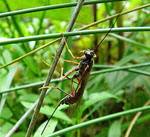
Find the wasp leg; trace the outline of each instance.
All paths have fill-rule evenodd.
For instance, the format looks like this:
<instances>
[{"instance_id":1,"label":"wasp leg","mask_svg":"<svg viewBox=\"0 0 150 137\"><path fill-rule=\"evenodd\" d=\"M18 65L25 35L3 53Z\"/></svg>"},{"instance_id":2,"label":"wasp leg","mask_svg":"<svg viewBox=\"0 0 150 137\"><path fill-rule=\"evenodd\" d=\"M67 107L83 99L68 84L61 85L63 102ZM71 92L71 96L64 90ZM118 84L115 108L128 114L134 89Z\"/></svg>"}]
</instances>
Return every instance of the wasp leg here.
<instances>
[{"instance_id":1,"label":"wasp leg","mask_svg":"<svg viewBox=\"0 0 150 137\"><path fill-rule=\"evenodd\" d=\"M64 39L64 41L68 51L74 60L75 59L81 59L81 57L77 57L73 55L72 51L70 50L65 38ZM61 36L65 37L63 35Z\"/></svg>"},{"instance_id":2,"label":"wasp leg","mask_svg":"<svg viewBox=\"0 0 150 137\"><path fill-rule=\"evenodd\" d=\"M76 78L79 83L80 81L80 79L78 77Z\"/></svg>"},{"instance_id":3,"label":"wasp leg","mask_svg":"<svg viewBox=\"0 0 150 137\"><path fill-rule=\"evenodd\" d=\"M41 57L42 62L48 66L48 67L52 66Z\"/></svg>"},{"instance_id":4,"label":"wasp leg","mask_svg":"<svg viewBox=\"0 0 150 137\"><path fill-rule=\"evenodd\" d=\"M66 77L67 79L72 80L72 79L67 76ZM74 83L79 84L78 82L74 81L73 80ZM65 76L64 73L63 76Z\"/></svg>"},{"instance_id":5,"label":"wasp leg","mask_svg":"<svg viewBox=\"0 0 150 137\"><path fill-rule=\"evenodd\" d=\"M71 87L72 93L71 93L73 97L75 96L76 92L74 89L73 82L73 77L71 80Z\"/></svg>"},{"instance_id":6,"label":"wasp leg","mask_svg":"<svg viewBox=\"0 0 150 137\"><path fill-rule=\"evenodd\" d=\"M59 61L64 61L69 63L78 64L79 64L79 62L71 61L72 60L67 60L60 58L59 57ZM52 58L54 58L53 55Z\"/></svg>"},{"instance_id":7,"label":"wasp leg","mask_svg":"<svg viewBox=\"0 0 150 137\"><path fill-rule=\"evenodd\" d=\"M58 87L44 86L46 87L42 87L39 89L48 88L54 88L59 90L67 95L69 95L69 96L71 95L62 89Z\"/></svg>"},{"instance_id":8,"label":"wasp leg","mask_svg":"<svg viewBox=\"0 0 150 137\"><path fill-rule=\"evenodd\" d=\"M61 58L58 60L62 61L69 62L67 63L79 64L79 62L77 62L69 60L61 59Z\"/></svg>"},{"instance_id":9,"label":"wasp leg","mask_svg":"<svg viewBox=\"0 0 150 137\"><path fill-rule=\"evenodd\" d=\"M64 79L65 78L73 72L76 71L78 71L78 68L76 68L72 70L63 76L62 79Z\"/></svg>"},{"instance_id":10,"label":"wasp leg","mask_svg":"<svg viewBox=\"0 0 150 137\"><path fill-rule=\"evenodd\" d=\"M83 73L82 74L80 80L77 76L76 78L79 82L80 85L81 82L83 78L84 80L84 75L86 75L86 71L89 67L89 65L87 65L86 68L85 68Z\"/></svg>"}]
</instances>

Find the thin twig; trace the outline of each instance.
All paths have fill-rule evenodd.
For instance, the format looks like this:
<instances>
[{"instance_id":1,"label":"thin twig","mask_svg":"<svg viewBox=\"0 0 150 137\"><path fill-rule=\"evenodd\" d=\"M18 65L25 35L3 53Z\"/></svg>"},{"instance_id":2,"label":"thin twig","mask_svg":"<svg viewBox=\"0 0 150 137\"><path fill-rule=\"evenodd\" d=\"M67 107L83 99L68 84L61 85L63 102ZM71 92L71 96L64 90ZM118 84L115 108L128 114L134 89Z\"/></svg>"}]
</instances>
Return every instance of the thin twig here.
<instances>
[{"instance_id":1,"label":"thin twig","mask_svg":"<svg viewBox=\"0 0 150 137\"><path fill-rule=\"evenodd\" d=\"M61 38L57 38L57 39L47 43L42 46L40 46L40 47L35 49L35 50L32 51L27 53L27 54L24 55L19 57L20 58L15 59L12 61L8 63L1 66L0 65L0 69L12 64L30 55L40 50L41 49L42 49L60 40L61 40Z\"/></svg>"},{"instance_id":2,"label":"thin twig","mask_svg":"<svg viewBox=\"0 0 150 137\"><path fill-rule=\"evenodd\" d=\"M131 123L126 132L125 137L129 137L131 131L135 123L142 113L143 112L138 112L135 116L131 122ZM146 102L143 107L148 106L150 104L150 100Z\"/></svg>"},{"instance_id":3,"label":"thin twig","mask_svg":"<svg viewBox=\"0 0 150 137\"><path fill-rule=\"evenodd\" d=\"M120 14L120 16L123 15L136 11L147 7L150 7L150 4L145 4L147 5L143 5L135 8L131 10L126 11L121 13L116 14L108 17L101 20L99 20L97 21L82 27L83 28L77 29L79 30L83 30L95 25L96 25L105 21L109 20L118 16L118 14Z\"/></svg>"},{"instance_id":4,"label":"thin twig","mask_svg":"<svg viewBox=\"0 0 150 137\"><path fill-rule=\"evenodd\" d=\"M2 91L0 91L0 96L2 94L11 92L16 91L22 89L24 89L38 86L42 86L43 85L45 81L41 81L33 83L20 86L12 88ZM63 81L67 79L58 78L54 78L56 79L52 79L51 82L52 83L61 82L63 79Z\"/></svg>"},{"instance_id":5,"label":"thin twig","mask_svg":"<svg viewBox=\"0 0 150 137\"><path fill-rule=\"evenodd\" d=\"M38 103L36 107L30 123L29 127L27 131L26 137L30 137L35 126L38 116L39 112L45 96L46 92L47 89L43 88L40 95ZM57 51L54 59L49 72L45 82L44 85L44 87L49 85L50 82L56 66L60 56L63 50L65 44L64 37L61 41L60 45ZM68 32L72 30L70 29L72 29L76 19L83 4L84 0L80 0L77 5L77 7L76 7L72 17L70 21L66 31Z\"/></svg>"}]
</instances>

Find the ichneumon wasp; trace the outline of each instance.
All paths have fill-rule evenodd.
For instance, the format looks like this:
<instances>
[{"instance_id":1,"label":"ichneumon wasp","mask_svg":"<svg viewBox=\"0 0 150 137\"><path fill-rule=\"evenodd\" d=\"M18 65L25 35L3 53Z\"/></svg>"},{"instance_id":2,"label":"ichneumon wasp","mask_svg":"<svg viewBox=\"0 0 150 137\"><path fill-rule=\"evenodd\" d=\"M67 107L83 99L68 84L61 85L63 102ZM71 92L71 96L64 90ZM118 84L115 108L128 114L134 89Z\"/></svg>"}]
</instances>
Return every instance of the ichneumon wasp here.
<instances>
[{"instance_id":1,"label":"ichneumon wasp","mask_svg":"<svg viewBox=\"0 0 150 137\"><path fill-rule=\"evenodd\" d=\"M72 61L65 60L63 61L70 62L76 64L78 64L78 66L74 69L69 72L65 75L64 74L63 79L65 78L69 78L67 79L71 80L71 86L72 92L70 93L68 93L62 89L58 87L49 87L51 86L43 87L41 88L55 88L66 94L66 96L62 99L60 101L52 113L43 129L41 135L43 134L49 122L58 108L61 104L71 105L77 103L82 98L84 91L86 85L94 62L93 58L96 57L95 52L101 45L102 43L111 31L113 27L117 21L119 17L125 6L120 10L120 11L116 18L114 22L111 26L109 30L105 35L103 38L95 48L94 50L83 50L82 52L84 55L80 57L75 57L72 53L68 46L66 41L64 37L63 37L65 41L66 45L67 48L73 59L79 59L80 61L79 63ZM77 72L70 78L67 76L70 74L75 71ZM77 85L76 89L74 89L73 83L76 83ZM74 79L77 79L78 82L74 81ZM62 60L64 59L59 59Z\"/></svg>"}]
</instances>

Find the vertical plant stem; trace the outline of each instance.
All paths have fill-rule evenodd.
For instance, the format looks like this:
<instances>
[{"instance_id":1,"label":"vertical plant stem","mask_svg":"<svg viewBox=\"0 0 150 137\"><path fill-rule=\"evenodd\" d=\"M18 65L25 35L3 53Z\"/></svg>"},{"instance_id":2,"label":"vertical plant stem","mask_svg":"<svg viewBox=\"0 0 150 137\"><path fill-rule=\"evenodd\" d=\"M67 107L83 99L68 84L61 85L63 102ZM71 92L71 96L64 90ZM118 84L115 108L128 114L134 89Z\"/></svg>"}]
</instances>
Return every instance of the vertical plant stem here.
<instances>
[{"instance_id":1,"label":"vertical plant stem","mask_svg":"<svg viewBox=\"0 0 150 137\"><path fill-rule=\"evenodd\" d=\"M42 24L43 24L46 13L46 11L43 11L41 18L40 17L39 27L36 33L36 35L39 35L42 28ZM36 49L39 42L40 41L35 41L34 48L35 49Z\"/></svg>"},{"instance_id":2,"label":"vertical plant stem","mask_svg":"<svg viewBox=\"0 0 150 137\"><path fill-rule=\"evenodd\" d=\"M97 4L93 4L92 6L93 14L93 22L96 22L97 20ZM98 35L96 34L94 34L94 39L93 37L94 41L93 42L95 48L98 44ZM97 56L96 60L95 58L95 63L99 62L99 56L98 52L99 54L99 50L98 48L95 52L95 53Z\"/></svg>"},{"instance_id":3,"label":"vertical plant stem","mask_svg":"<svg viewBox=\"0 0 150 137\"><path fill-rule=\"evenodd\" d=\"M63 72L61 72L62 74L66 72L68 70L69 64L68 63L64 61L62 65L64 66L62 66L63 70L62 68ZM68 37L67 41L66 41L70 49L72 42L72 37ZM67 49L65 52L65 54L64 58L68 60L70 59L70 55ZM70 19L73 13L75 8L73 7L72 6L70 13ZM65 87L66 83L66 81L62 81L61 88ZM71 0L71 2L76 2L76 0ZM61 93L61 97L63 97L63 95L65 94Z\"/></svg>"},{"instance_id":4,"label":"vertical plant stem","mask_svg":"<svg viewBox=\"0 0 150 137\"><path fill-rule=\"evenodd\" d=\"M11 17L13 24L19 35L19 36L24 37L24 35L20 26L18 22L16 17L15 16L11 16ZM31 51L29 49L29 45L27 44L22 43L23 47L22 45L24 51L27 52ZM6 7L8 11L12 11L11 10L7 1L8 0L3 0L3 2L4 2ZM9 24L9 23L8 22L8 24Z\"/></svg>"},{"instance_id":5,"label":"vertical plant stem","mask_svg":"<svg viewBox=\"0 0 150 137\"><path fill-rule=\"evenodd\" d=\"M118 59L119 61L122 57L124 53L125 49L125 45L124 41L123 41L119 39L118 40L118 46L119 44L118 49ZM121 2L117 2L116 4L117 6L115 8L117 13L119 13L122 7L126 5L122 5L124 4ZM120 16L117 21L117 25L118 27L122 27L123 25L123 16ZM120 36L124 36L124 32L120 32L118 33Z\"/></svg>"},{"instance_id":6,"label":"vertical plant stem","mask_svg":"<svg viewBox=\"0 0 150 137\"><path fill-rule=\"evenodd\" d=\"M47 89L45 88L43 88L40 95L38 103L36 107L30 123L29 127L27 131L26 137L30 137L35 126L38 116L41 106L45 96L46 92ZM44 85L44 86L48 86L50 82L54 71L60 56L64 47L65 43L64 39L62 39L59 47L57 51L54 59L49 72L45 82ZM72 28L78 15L81 8L83 4L84 0L80 0L77 5L74 12L72 17L70 21L66 31L68 32L71 31Z\"/></svg>"}]
</instances>

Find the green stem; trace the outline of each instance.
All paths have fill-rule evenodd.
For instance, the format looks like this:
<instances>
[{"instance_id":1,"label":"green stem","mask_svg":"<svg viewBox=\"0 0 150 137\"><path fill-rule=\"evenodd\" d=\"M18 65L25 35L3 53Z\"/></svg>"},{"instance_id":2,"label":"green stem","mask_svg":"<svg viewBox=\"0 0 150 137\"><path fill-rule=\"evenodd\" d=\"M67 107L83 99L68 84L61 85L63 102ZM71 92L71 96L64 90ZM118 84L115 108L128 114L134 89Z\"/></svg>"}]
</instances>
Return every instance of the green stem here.
<instances>
[{"instance_id":1,"label":"green stem","mask_svg":"<svg viewBox=\"0 0 150 137\"><path fill-rule=\"evenodd\" d=\"M49 34L34 36L25 37L21 38L17 38L5 40L0 42L0 46L3 45L16 43L23 42L27 42L31 41L40 40L54 38L62 37L62 36L66 37L80 35L98 34L103 33L107 33L110 29L111 28L108 28L104 29L97 29L89 30L85 30L70 32L59 33ZM122 32L129 32L144 31L150 31L150 27L124 27L122 28L112 28L111 32L109 33Z\"/></svg>"},{"instance_id":2,"label":"green stem","mask_svg":"<svg viewBox=\"0 0 150 137\"><path fill-rule=\"evenodd\" d=\"M149 51L150 49L150 47L147 46L147 48L145 45L133 40L119 35L115 34L108 34L114 37L124 41L128 43L132 44L132 45L142 49L147 50Z\"/></svg>"},{"instance_id":3,"label":"green stem","mask_svg":"<svg viewBox=\"0 0 150 137\"><path fill-rule=\"evenodd\" d=\"M145 106L147 107L141 107L125 111L116 113L114 114L112 114L98 118L92 120L79 124L72 126L56 132L46 137L51 137L60 135L73 130L77 130L77 129L81 128L97 123L108 120L112 119L126 115L127 115L141 111L149 110L150 108L150 106Z\"/></svg>"},{"instance_id":4,"label":"green stem","mask_svg":"<svg viewBox=\"0 0 150 137\"><path fill-rule=\"evenodd\" d=\"M39 7L31 8L20 10L12 11L10 12L0 13L0 19L1 17L5 17L9 16L22 14L41 11L47 10L58 9L63 8L72 7L77 5L77 2L71 2L73 3L68 3L53 5L43 6ZM126 1L124 0L90 0L92 1L88 1L84 2L84 5L87 5L99 3L113 2L120 1Z\"/></svg>"},{"instance_id":5,"label":"green stem","mask_svg":"<svg viewBox=\"0 0 150 137\"><path fill-rule=\"evenodd\" d=\"M91 75L95 75L96 73L98 74L107 73L120 70L127 70L128 72L128 69L142 67L146 67L150 66L150 63L143 63L139 64L127 66L117 67L116 66L104 65L94 65L94 68L98 68L109 69L107 70L98 71L98 73L96 72L92 72ZM29 88L42 85L44 84L44 81L40 82L30 84L17 87L13 88L3 91L0 92L0 94L2 94L8 92L14 91L22 89ZM53 79L52 78L51 83L59 82L63 80L60 78L56 78L58 79ZM66 80L65 78L64 80Z\"/></svg>"},{"instance_id":6,"label":"green stem","mask_svg":"<svg viewBox=\"0 0 150 137\"><path fill-rule=\"evenodd\" d=\"M133 69L130 68L134 68L141 67L150 66L150 63L145 63L143 64L132 65L128 66L118 67L113 66L115 67L107 70L96 71L91 73L93 75L107 73L116 71L120 70L124 70L128 69L128 71L136 73L141 74L148 76L150 76L150 72L146 72L141 70ZM98 68L98 65L95 67Z\"/></svg>"}]
</instances>

